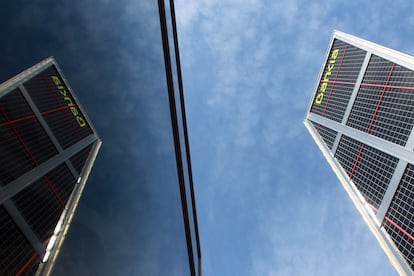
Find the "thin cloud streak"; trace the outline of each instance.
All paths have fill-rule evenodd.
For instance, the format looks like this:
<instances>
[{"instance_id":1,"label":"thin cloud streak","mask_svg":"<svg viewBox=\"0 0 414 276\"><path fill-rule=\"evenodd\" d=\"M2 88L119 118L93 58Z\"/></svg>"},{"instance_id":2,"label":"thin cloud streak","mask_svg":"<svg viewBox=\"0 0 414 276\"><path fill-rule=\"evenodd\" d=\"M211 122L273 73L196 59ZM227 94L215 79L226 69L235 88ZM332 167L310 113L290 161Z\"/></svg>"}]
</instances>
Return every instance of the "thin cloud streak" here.
<instances>
[{"instance_id":1,"label":"thin cloud streak","mask_svg":"<svg viewBox=\"0 0 414 276\"><path fill-rule=\"evenodd\" d=\"M191 139L195 183L199 196L199 219L206 275L365 275L367 271L392 274L393 270L376 242L303 126L303 117L333 29L338 29L363 36L396 47L402 45L400 34L393 32L389 26L397 12L384 10L384 3L314 2L296 1L198 1L190 3L176 0L177 15L187 106L197 106L187 109L191 137L203 137L201 142ZM218 235L228 223L246 227L242 242L244 247L241 253L221 248ZM235 232L225 239L235 247L240 237ZM412 16L401 18L408 26L412 26ZM219 258L228 258L224 269ZM245 263L233 263L241 255ZM413 8L403 6L401 1L398 11ZM410 46L404 45L403 50Z\"/></svg>"}]
</instances>

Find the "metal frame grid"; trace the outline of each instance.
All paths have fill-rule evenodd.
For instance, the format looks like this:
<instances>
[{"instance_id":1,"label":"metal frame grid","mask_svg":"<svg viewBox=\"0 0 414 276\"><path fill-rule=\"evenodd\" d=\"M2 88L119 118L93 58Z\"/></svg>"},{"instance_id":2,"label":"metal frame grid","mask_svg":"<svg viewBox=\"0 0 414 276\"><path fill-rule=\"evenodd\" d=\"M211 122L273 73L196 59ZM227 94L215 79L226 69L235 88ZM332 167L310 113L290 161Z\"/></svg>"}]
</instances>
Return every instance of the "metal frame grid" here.
<instances>
[{"instance_id":1,"label":"metal frame grid","mask_svg":"<svg viewBox=\"0 0 414 276\"><path fill-rule=\"evenodd\" d=\"M348 83L354 83L357 79L365 57L366 52L340 40L334 39L325 67L319 81L317 91L313 100L311 108L311 112L336 121L341 122L346 110L348 103L353 91L353 86Z\"/></svg>"},{"instance_id":2,"label":"metal frame grid","mask_svg":"<svg viewBox=\"0 0 414 276\"><path fill-rule=\"evenodd\" d=\"M310 133L341 182L343 186L396 269L402 275L412 275L414 269L411 262L413 258L413 249L407 246L408 242L405 227L413 228L413 224L408 224L409 218L408 213L413 214L414 210L409 209L403 214L407 216L403 221L393 218L388 207L396 203L401 189L398 184L407 162L413 163L412 151L414 147L414 135L412 131L414 113L413 109L414 77L414 57L396 51L335 30L332 38L305 116L304 122ZM332 78L331 84L351 86L353 90L344 115L341 119L326 116L321 111L314 108L323 79L336 40L340 40L361 49L366 52L363 64L355 81L343 81ZM322 126L338 132L332 147L328 145L323 137L319 132ZM400 243L401 239L407 241L403 247ZM401 204L396 207L401 212ZM324 100L329 94L325 93ZM410 185L411 193L414 188ZM409 231L410 237L414 235ZM398 241L393 239L398 236ZM413 194L407 197L413 198Z\"/></svg>"},{"instance_id":3,"label":"metal frame grid","mask_svg":"<svg viewBox=\"0 0 414 276\"><path fill-rule=\"evenodd\" d=\"M27 81L24 85L34 103L59 142L63 149L67 148L75 142L80 140L86 137L92 133L92 131L84 119L84 115L78 108L78 104L73 98L64 82L59 76L58 72L54 65L47 68L40 74ZM45 86L47 88L45 94ZM79 127L81 123L83 127Z\"/></svg>"},{"instance_id":4,"label":"metal frame grid","mask_svg":"<svg viewBox=\"0 0 414 276\"><path fill-rule=\"evenodd\" d=\"M320 124L314 123L316 122L311 121L313 125L318 132L318 133L321 137L330 150L331 150L338 132Z\"/></svg>"},{"instance_id":5,"label":"metal frame grid","mask_svg":"<svg viewBox=\"0 0 414 276\"><path fill-rule=\"evenodd\" d=\"M76 182L76 180L64 163L63 163L46 175L35 182L13 197L14 202L29 225L37 235L41 242L46 242L51 236L70 195Z\"/></svg>"},{"instance_id":6,"label":"metal frame grid","mask_svg":"<svg viewBox=\"0 0 414 276\"><path fill-rule=\"evenodd\" d=\"M314 128L310 121L306 120L305 125L319 148L322 152L326 159L350 197L355 206L358 210L367 224L369 228L374 235L396 269L401 275L411 275L411 269L403 259L400 252L395 249L395 245L389 238L388 234L380 228L380 225L373 210L373 206L369 204L352 182L350 182L349 175L334 156L334 155L328 148L317 132L316 128ZM339 132L338 135L343 136Z\"/></svg>"},{"instance_id":7,"label":"metal frame grid","mask_svg":"<svg viewBox=\"0 0 414 276\"><path fill-rule=\"evenodd\" d=\"M350 180L352 180L354 184L368 202L378 209L398 162L398 159L349 137L343 135L336 151L335 157L348 174Z\"/></svg>"},{"instance_id":8,"label":"metal frame grid","mask_svg":"<svg viewBox=\"0 0 414 276\"><path fill-rule=\"evenodd\" d=\"M39 256L33 257L36 253L35 251L22 233L18 229L18 227L13 220L9 215L3 206L0 206L0 248L3 250L0 250L0 270L2 275L16 275L25 265L27 260L33 258L33 259L37 258L39 262ZM33 264L26 267L30 269Z\"/></svg>"},{"instance_id":9,"label":"metal frame grid","mask_svg":"<svg viewBox=\"0 0 414 276\"><path fill-rule=\"evenodd\" d=\"M42 262L41 262L37 271L35 275L49 275L52 270L54 264L60 251L61 247L69 229L70 224L72 220L78 204L79 200L84 188L92 167L100 148L103 142L99 140L93 143L91 148L90 153L86 160L79 177L77 181L73 191L59 220L48 245L46 248L46 252Z\"/></svg>"},{"instance_id":10,"label":"metal frame grid","mask_svg":"<svg viewBox=\"0 0 414 276\"><path fill-rule=\"evenodd\" d=\"M3 162L0 168L0 174L3 186L6 185L27 171L34 168L38 164L48 159L57 154L57 152L44 130L39 123L34 114L26 102L18 89L14 89L11 93L0 99L0 150ZM34 137L28 140L27 137ZM27 141L24 143L21 141Z\"/></svg>"},{"instance_id":11,"label":"metal frame grid","mask_svg":"<svg viewBox=\"0 0 414 276\"><path fill-rule=\"evenodd\" d=\"M405 258L410 267L414 270L414 165L408 164L395 195L386 214L382 225L390 236L397 247Z\"/></svg>"},{"instance_id":12,"label":"metal frame grid","mask_svg":"<svg viewBox=\"0 0 414 276\"><path fill-rule=\"evenodd\" d=\"M389 141L404 146L409 136L414 123L414 111L412 107L414 104L414 72L403 67L395 64L373 54L372 56L348 120L347 125Z\"/></svg>"},{"instance_id":13,"label":"metal frame grid","mask_svg":"<svg viewBox=\"0 0 414 276\"><path fill-rule=\"evenodd\" d=\"M92 149L92 145L91 145L84 149L85 150L80 151L72 157L70 158L70 162L72 163L75 168L76 172L80 175L83 167Z\"/></svg>"},{"instance_id":14,"label":"metal frame grid","mask_svg":"<svg viewBox=\"0 0 414 276\"><path fill-rule=\"evenodd\" d=\"M0 85L0 148L3 158L9 158L0 169L2 180L0 184L0 192L2 216L2 234L7 232L10 237L17 236L12 245L23 250L17 244L28 245L27 256L17 260L10 260L18 255L13 255L11 246L0 246L0 253L8 263L16 265L14 275L35 274L41 259L46 262L49 256L57 251L55 244L61 244L64 236L56 227L67 229L100 145L101 141L65 79L53 58L49 58ZM67 127L54 128L48 117L60 113L59 120ZM76 159L76 169L71 160L79 150L89 154L88 158L84 157ZM76 130L74 123L79 120L77 116L82 116L84 127L81 132ZM43 81L43 87L48 86L49 97L54 99L51 105L40 88ZM0 261L0 275L12 270L4 270ZM60 85L57 89L51 87L51 82ZM59 138L59 133L64 131L64 139ZM63 129L72 129L72 135ZM13 224L6 223L8 217Z\"/></svg>"}]
</instances>

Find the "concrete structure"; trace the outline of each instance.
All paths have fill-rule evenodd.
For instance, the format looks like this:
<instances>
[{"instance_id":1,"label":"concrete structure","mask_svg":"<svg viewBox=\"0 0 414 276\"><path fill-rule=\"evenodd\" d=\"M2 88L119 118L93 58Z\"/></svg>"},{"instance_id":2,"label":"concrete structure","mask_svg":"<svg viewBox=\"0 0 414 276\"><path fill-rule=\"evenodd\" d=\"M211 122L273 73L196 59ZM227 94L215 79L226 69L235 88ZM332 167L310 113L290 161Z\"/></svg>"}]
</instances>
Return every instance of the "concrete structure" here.
<instances>
[{"instance_id":1,"label":"concrete structure","mask_svg":"<svg viewBox=\"0 0 414 276\"><path fill-rule=\"evenodd\" d=\"M335 30L333 35L305 117L304 123L373 233L398 272L403 275L412 275L414 268L414 135L413 131L414 119L414 57Z\"/></svg>"},{"instance_id":2,"label":"concrete structure","mask_svg":"<svg viewBox=\"0 0 414 276\"><path fill-rule=\"evenodd\" d=\"M63 241L93 163L102 142L54 59L48 58L0 85L0 155L2 159L0 167L0 275L32 275L36 273L43 274L49 271Z\"/></svg>"}]
</instances>

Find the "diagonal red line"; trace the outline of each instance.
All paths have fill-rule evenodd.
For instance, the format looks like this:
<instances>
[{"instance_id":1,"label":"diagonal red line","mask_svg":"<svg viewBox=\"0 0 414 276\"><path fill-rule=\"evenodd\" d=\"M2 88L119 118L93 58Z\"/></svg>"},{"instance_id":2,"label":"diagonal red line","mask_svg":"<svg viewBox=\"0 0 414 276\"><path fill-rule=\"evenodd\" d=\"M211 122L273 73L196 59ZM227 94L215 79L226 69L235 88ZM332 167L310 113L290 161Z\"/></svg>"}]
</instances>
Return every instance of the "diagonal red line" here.
<instances>
[{"instance_id":1,"label":"diagonal red line","mask_svg":"<svg viewBox=\"0 0 414 276\"><path fill-rule=\"evenodd\" d=\"M9 125L9 126L12 130L23 146L26 152L32 160L37 168L40 165L38 161L29 148L13 124L12 123L7 125ZM54 186L48 178L47 176L44 176L44 179L47 183L49 187L55 195L60 204L64 207L65 207L65 203L64 202L57 191L56 190ZM8 116L2 107L0 107L0 111L5 119L6 119L6 121L10 122L10 120Z\"/></svg>"},{"instance_id":2,"label":"diagonal red line","mask_svg":"<svg viewBox=\"0 0 414 276\"><path fill-rule=\"evenodd\" d=\"M386 86L387 86L391 77L393 70L395 66L395 64L393 64L391 68L386 82L384 87L382 91L379 99L375 110L374 111L373 116L372 116L370 124L368 128L367 133L370 133L371 129L377 113L379 109L381 103L384 95L387 88Z\"/></svg>"},{"instance_id":3,"label":"diagonal red line","mask_svg":"<svg viewBox=\"0 0 414 276\"><path fill-rule=\"evenodd\" d=\"M333 84L328 95L327 100L325 104L325 106L321 116L323 117L325 115L327 108L329 102L332 94L335 83L341 69L343 62L347 49L349 46L349 44L347 44L342 55L341 59L340 64L338 67L338 69L334 79ZM319 124L317 128L318 133L319 132L321 125ZM323 80L320 82L330 82L328 81L323 81Z\"/></svg>"},{"instance_id":4,"label":"diagonal red line","mask_svg":"<svg viewBox=\"0 0 414 276\"><path fill-rule=\"evenodd\" d=\"M340 64L339 64L337 72L334 79L334 83L336 81L343 64L344 59L346 54L346 52L349 46L349 44L346 44L344 51L341 58ZM326 101L324 109L322 113L322 118L325 115L327 108L328 105L334 88L335 84L333 84L328 95L327 101Z\"/></svg>"},{"instance_id":5,"label":"diagonal red line","mask_svg":"<svg viewBox=\"0 0 414 276\"><path fill-rule=\"evenodd\" d=\"M400 231L406 236L413 241L414 241L414 237L408 233L408 232L403 229L397 224L389 218L385 216L384 218L396 228Z\"/></svg>"},{"instance_id":6,"label":"diagonal red line","mask_svg":"<svg viewBox=\"0 0 414 276\"><path fill-rule=\"evenodd\" d=\"M9 125L13 132L17 137L23 146L26 152L35 164L36 166L40 166L38 162L30 150L27 145L24 141L19 133L12 123ZM8 115L5 113L4 109L0 107L0 110L3 116L6 120L6 121L10 122Z\"/></svg>"},{"instance_id":7,"label":"diagonal red line","mask_svg":"<svg viewBox=\"0 0 414 276\"><path fill-rule=\"evenodd\" d=\"M35 164L37 168L38 165L39 167L39 163L31 152L27 145L24 141L19 133L12 123L8 124L12 130L19 140L23 146L26 152L30 157ZM24 272L31 264L36 258L39 255L35 252L31 257L25 264L16 274L16 276L21 276ZM63 202L59 195L55 189L46 176L44 177L46 181L47 181L48 185L54 193L61 205L63 203L63 207L65 206ZM10 122L8 116L4 110L0 106L0 110L3 116L6 120Z\"/></svg>"},{"instance_id":8,"label":"diagonal red line","mask_svg":"<svg viewBox=\"0 0 414 276\"><path fill-rule=\"evenodd\" d=\"M59 111L60 111L71 108L71 107L75 107L78 105L74 104L71 106L67 106L69 105L59 107L54 109L48 110L41 113L43 115L45 115Z\"/></svg>"},{"instance_id":9,"label":"diagonal red line","mask_svg":"<svg viewBox=\"0 0 414 276\"><path fill-rule=\"evenodd\" d=\"M65 203L54 186L51 181L47 176L45 176L43 177L46 182L48 186L54 194L57 199L63 208L64 206L65 208Z\"/></svg>"},{"instance_id":10,"label":"diagonal red line","mask_svg":"<svg viewBox=\"0 0 414 276\"><path fill-rule=\"evenodd\" d=\"M25 264L16 274L16 276L19 276L23 274L38 255L38 253L34 253L31 257ZM48 243L53 235L53 233L44 243L43 241L43 245L46 247Z\"/></svg>"},{"instance_id":11,"label":"diagonal red line","mask_svg":"<svg viewBox=\"0 0 414 276\"><path fill-rule=\"evenodd\" d=\"M396 228L400 231L406 236L410 239L414 241L414 237L408 233L408 232L403 229L397 224L389 218L386 216L384 216L385 221L386 220L390 223ZM376 212L379 210L373 206L372 205L368 203L369 206Z\"/></svg>"},{"instance_id":12,"label":"diagonal red line","mask_svg":"<svg viewBox=\"0 0 414 276\"><path fill-rule=\"evenodd\" d=\"M23 121L28 120L34 118L36 118L36 116L37 115L33 114L31 115L30 115L13 120L8 121L0 124L0 128L1 127L8 125L14 124ZM64 106L62 107L61 107L46 111L45 111L40 114L44 115L52 113L70 108L72 106ZM72 105L75 106L77 105Z\"/></svg>"},{"instance_id":13,"label":"diagonal red line","mask_svg":"<svg viewBox=\"0 0 414 276\"><path fill-rule=\"evenodd\" d=\"M392 74L395 64L393 64L388 75L387 81L386 82L384 86L377 104L376 108L373 113L370 123L368 127L367 132L369 134L372 128L376 115L378 111L384 95L388 84ZM358 164L363 150L365 146L365 144L361 144L361 146L360 148L357 156L352 169L349 175L349 178L352 179L352 177Z\"/></svg>"},{"instance_id":14,"label":"diagonal red line","mask_svg":"<svg viewBox=\"0 0 414 276\"><path fill-rule=\"evenodd\" d=\"M405 86L391 85L374 84L370 83L361 83L360 86L365 87L369 87L386 88L399 89L404 90L408 90L413 91L414 89L414 87ZM357 83L355 82L337 81L332 81L328 80L328 81L321 80L320 83L328 83L337 84L350 85L354 85Z\"/></svg>"},{"instance_id":15,"label":"diagonal red line","mask_svg":"<svg viewBox=\"0 0 414 276\"><path fill-rule=\"evenodd\" d=\"M21 276L27 269L36 258L38 255L38 253L34 253L31 257L25 264L16 274L16 276Z\"/></svg>"},{"instance_id":16,"label":"diagonal red line","mask_svg":"<svg viewBox=\"0 0 414 276\"><path fill-rule=\"evenodd\" d=\"M7 126L5 125L10 125L15 123L23 121L37 117L33 114L31 115L17 119L11 121L7 121L5 122L0 124L0 127Z\"/></svg>"},{"instance_id":17,"label":"diagonal red line","mask_svg":"<svg viewBox=\"0 0 414 276\"><path fill-rule=\"evenodd\" d=\"M358 154L355 161L353 165L353 167L349 175L349 178L352 179L354 173L360 158L363 150L365 146L365 144L361 144Z\"/></svg>"},{"instance_id":18,"label":"diagonal red line","mask_svg":"<svg viewBox=\"0 0 414 276\"><path fill-rule=\"evenodd\" d=\"M389 88L405 90L414 90L414 87L403 86L389 85L370 84L363 84L365 83L361 84L361 86L368 87L380 87Z\"/></svg>"}]
</instances>

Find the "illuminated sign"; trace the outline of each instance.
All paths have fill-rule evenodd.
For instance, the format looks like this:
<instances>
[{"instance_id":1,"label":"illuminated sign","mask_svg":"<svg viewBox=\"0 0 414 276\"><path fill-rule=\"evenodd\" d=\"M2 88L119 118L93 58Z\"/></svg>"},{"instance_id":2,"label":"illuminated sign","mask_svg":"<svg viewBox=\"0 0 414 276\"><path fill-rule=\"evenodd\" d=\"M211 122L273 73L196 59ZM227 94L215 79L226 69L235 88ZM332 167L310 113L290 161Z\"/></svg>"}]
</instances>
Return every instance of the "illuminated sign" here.
<instances>
[{"instance_id":1,"label":"illuminated sign","mask_svg":"<svg viewBox=\"0 0 414 276\"><path fill-rule=\"evenodd\" d=\"M335 49L332 53L328 62L327 69L327 71L325 72L323 80L320 82L322 83L320 87L319 91L316 96L315 101L316 104L321 104L324 96L324 93L328 85L329 80L329 76L330 76L335 65L335 62L337 57L339 53L339 49Z\"/></svg>"},{"instance_id":2,"label":"illuminated sign","mask_svg":"<svg viewBox=\"0 0 414 276\"><path fill-rule=\"evenodd\" d=\"M81 128L86 126L86 122L85 120L79 112L74 103L72 99L69 95L69 94L63 85L60 79L56 76L52 76L51 78L57 87L59 91L59 92L64 98L64 99L67 103L67 105L70 109L73 115Z\"/></svg>"}]
</instances>

